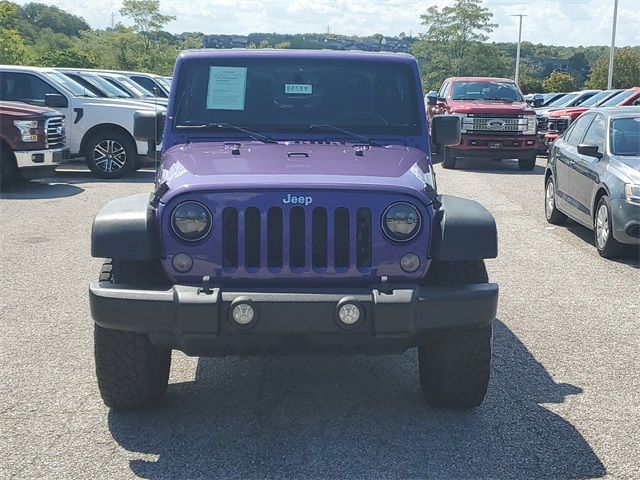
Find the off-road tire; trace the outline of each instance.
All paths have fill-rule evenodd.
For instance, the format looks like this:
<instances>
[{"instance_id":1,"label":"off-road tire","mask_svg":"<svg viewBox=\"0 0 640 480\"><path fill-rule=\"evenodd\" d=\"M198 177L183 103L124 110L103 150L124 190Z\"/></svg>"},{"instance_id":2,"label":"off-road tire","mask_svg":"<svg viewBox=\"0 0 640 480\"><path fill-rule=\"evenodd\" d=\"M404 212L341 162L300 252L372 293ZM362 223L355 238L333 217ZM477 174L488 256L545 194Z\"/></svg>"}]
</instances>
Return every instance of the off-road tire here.
<instances>
[{"instance_id":1,"label":"off-road tire","mask_svg":"<svg viewBox=\"0 0 640 480\"><path fill-rule=\"evenodd\" d=\"M133 171L136 166L138 159L138 155L136 143L131 136L122 132L115 130L104 130L93 135L86 143L83 153L87 166L97 177L105 179L114 179L123 177ZM94 151L97 145L107 141L113 141L120 145L124 150L125 155L123 165L116 170L112 171L106 171L97 164L94 158Z\"/></svg>"},{"instance_id":2,"label":"off-road tire","mask_svg":"<svg viewBox=\"0 0 640 480\"><path fill-rule=\"evenodd\" d=\"M622 255L626 247L615 239L613 235L612 211L608 196L604 194L599 200L594 213L594 241L599 254L604 258L616 258ZM598 215L601 208L606 208L607 214L607 223L608 235L606 241L603 245L600 245L598 237Z\"/></svg>"},{"instance_id":3,"label":"off-road tire","mask_svg":"<svg viewBox=\"0 0 640 480\"><path fill-rule=\"evenodd\" d=\"M563 225L567 220L567 216L558 210L556 203L557 193L553 176L549 175L545 184L545 216L548 223L555 225Z\"/></svg>"},{"instance_id":4,"label":"off-road tire","mask_svg":"<svg viewBox=\"0 0 640 480\"><path fill-rule=\"evenodd\" d=\"M158 405L164 397L167 388L171 361L171 350L157 347L152 344L147 335L104 328L95 323L94 330L94 350L98 385L101 396L106 406L118 410L138 410L152 408ZM121 261L104 263L99 279L103 282L116 280L120 283L147 285L154 282L148 262L132 262Z\"/></svg>"},{"instance_id":5,"label":"off-road tire","mask_svg":"<svg viewBox=\"0 0 640 480\"><path fill-rule=\"evenodd\" d=\"M529 156L522 158L518 159L518 165L520 170L525 171L533 171L536 165L536 160L537 156L535 152Z\"/></svg>"},{"instance_id":6,"label":"off-road tire","mask_svg":"<svg viewBox=\"0 0 640 480\"><path fill-rule=\"evenodd\" d=\"M0 143L0 188L5 188L13 184L24 182L24 179L17 166L16 159L14 154L9 147Z\"/></svg>"},{"instance_id":7,"label":"off-road tire","mask_svg":"<svg viewBox=\"0 0 640 480\"><path fill-rule=\"evenodd\" d=\"M418 357L421 388L428 404L434 407L462 409L474 408L481 404L486 394L490 377L492 344L492 324L481 327L464 327L435 331L418 344ZM440 262L434 261L425 282L430 285L457 285L487 283L488 278L484 262L480 261Z\"/></svg>"},{"instance_id":8,"label":"off-road tire","mask_svg":"<svg viewBox=\"0 0 640 480\"><path fill-rule=\"evenodd\" d=\"M453 153L452 149L450 147L444 146L442 156L443 156L443 160L442 164L443 168L448 169L456 169L456 158Z\"/></svg>"}]
</instances>

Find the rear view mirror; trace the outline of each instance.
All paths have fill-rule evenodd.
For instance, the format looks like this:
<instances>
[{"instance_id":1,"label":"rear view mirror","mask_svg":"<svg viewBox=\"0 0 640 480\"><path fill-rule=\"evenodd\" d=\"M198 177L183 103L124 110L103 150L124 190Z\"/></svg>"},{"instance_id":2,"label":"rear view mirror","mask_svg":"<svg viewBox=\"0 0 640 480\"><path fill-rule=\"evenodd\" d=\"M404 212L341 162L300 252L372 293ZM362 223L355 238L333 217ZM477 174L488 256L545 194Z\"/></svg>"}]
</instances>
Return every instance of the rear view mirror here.
<instances>
[{"instance_id":1,"label":"rear view mirror","mask_svg":"<svg viewBox=\"0 0 640 480\"><path fill-rule=\"evenodd\" d=\"M533 100L533 104L534 108L538 108L541 107L544 101L544 98L540 95L535 95Z\"/></svg>"},{"instance_id":2,"label":"rear view mirror","mask_svg":"<svg viewBox=\"0 0 640 480\"><path fill-rule=\"evenodd\" d=\"M437 92L432 90L433 91L428 92L427 97L426 95L428 105L430 106L434 106L437 104L438 98Z\"/></svg>"},{"instance_id":3,"label":"rear view mirror","mask_svg":"<svg viewBox=\"0 0 640 480\"><path fill-rule=\"evenodd\" d=\"M594 145L581 144L577 146L577 152L582 155L596 158L601 159L603 156L598 147Z\"/></svg>"},{"instance_id":4,"label":"rear view mirror","mask_svg":"<svg viewBox=\"0 0 640 480\"><path fill-rule=\"evenodd\" d=\"M53 94L45 94L45 105L50 108L68 108L68 101L66 97L60 94L55 93Z\"/></svg>"}]
</instances>

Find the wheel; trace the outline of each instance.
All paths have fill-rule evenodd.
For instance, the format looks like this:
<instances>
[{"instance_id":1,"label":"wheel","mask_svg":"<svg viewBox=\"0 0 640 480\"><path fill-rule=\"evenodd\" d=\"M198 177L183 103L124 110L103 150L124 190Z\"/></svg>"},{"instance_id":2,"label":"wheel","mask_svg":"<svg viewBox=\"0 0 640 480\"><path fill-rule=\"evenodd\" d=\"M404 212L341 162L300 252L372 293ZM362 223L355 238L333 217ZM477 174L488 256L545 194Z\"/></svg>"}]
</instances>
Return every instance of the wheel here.
<instances>
[{"instance_id":1,"label":"wheel","mask_svg":"<svg viewBox=\"0 0 640 480\"><path fill-rule=\"evenodd\" d=\"M135 168L137 161L137 148L134 140L127 134L113 130L106 130L95 135L86 143L84 155L87 164L90 170L100 178L110 179L119 178L129 173Z\"/></svg>"},{"instance_id":2,"label":"wheel","mask_svg":"<svg viewBox=\"0 0 640 480\"><path fill-rule=\"evenodd\" d=\"M98 385L101 396L106 406L119 410L136 410L152 408L158 405L164 397L168 383L171 359L171 350L157 347L152 344L147 335L104 328L94 324L94 352ZM118 283L145 284L151 281L155 270L145 262L110 262L104 264L100 276L100 281L118 281Z\"/></svg>"},{"instance_id":3,"label":"wheel","mask_svg":"<svg viewBox=\"0 0 640 480\"><path fill-rule=\"evenodd\" d=\"M438 331L421 341L418 347L418 357L421 388L428 404L435 407L446 408L468 409L480 405L486 394L490 375L492 344L492 324L481 327L466 327ZM433 285L458 285L484 283L489 282L484 262L480 261L441 262L433 261L425 283Z\"/></svg>"},{"instance_id":4,"label":"wheel","mask_svg":"<svg viewBox=\"0 0 640 480\"><path fill-rule=\"evenodd\" d=\"M453 154L452 150L449 147L445 146L443 150L443 163L442 161L443 168L448 169L455 169L456 167L456 158Z\"/></svg>"},{"instance_id":5,"label":"wheel","mask_svg":"<svg viewBox=\"0 0 640 480\"><path fill-rule=\"evenodd\" d=\"M594 218L594 234L596 247L600 255L605 258L614 258L619 256L623 253L624 245L618 242L613 236L613 230L611 210L608 196L604 195L600 199L597 205Z\"/></svg>"},{"instance_id":6,"label":"wheel","mask_svg":"<svg viewBox=\"0 0 640 480\"><path fill-rule=\"evenodd\" d=\"M567 216L558 210L555 202L556 194L554 181L552 176L549 176L546 183L545 190L545 215L548 222L555 225L561 225L565 223L567 219Z\"/></svg>"},{"instance_id":7,"label":"wheel","mask_svg":"<svg viewBox=\"0 0 640 480\"><path fill-rule=\"evenodd\" d=\"M531 171L535 168L536 164L536 154L534 153L528 157L518 159L518 165L520 170L527 171Z\"/></svg>"},{"instance_id":8,"label":"wheel","mask_svg":"<svg viewBox=\"0 0 640 480\"><path fill-rule=\"evenodd\" d=\"M6 187L13 184L22 182L25 180L17 166L15 156L9 148L3 145L0 145L0 187Z\"/></svg>"}]
</instances>

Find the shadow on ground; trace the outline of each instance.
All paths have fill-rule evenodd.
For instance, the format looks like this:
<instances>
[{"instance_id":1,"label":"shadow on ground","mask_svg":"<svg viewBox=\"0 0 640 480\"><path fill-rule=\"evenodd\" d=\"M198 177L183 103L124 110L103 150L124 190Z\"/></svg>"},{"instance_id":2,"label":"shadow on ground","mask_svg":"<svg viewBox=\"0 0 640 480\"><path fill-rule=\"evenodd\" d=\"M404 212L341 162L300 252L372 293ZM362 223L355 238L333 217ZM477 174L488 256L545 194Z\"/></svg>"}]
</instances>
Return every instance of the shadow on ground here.
<instances>
[{"instance_id":1,"label":"shadow on ground","mask_svg":"<svg viewBox=\"0 0 640 480\"><path fill-rule=\"evenodd\" d=\"M456 164L456 169L459 170L491 174L514 175L544 175L544 167L538 164L530 171L519 170L518 161L514 159L502 160L495 160L480 158L458 158ZM546 165L546 158L543 161ZM539 163L542 161L538 158Z\"/></svg>"},{"instance_id":2,"label":"shadow on ground","mask_svg":"<svg viewBox=\"0 0 640 480\"><path fill-rule=\"evenodd\" d=\"M555 382L506 326L496 321L493 376L489 394L482 407L472 412L453 412L427 408L418 387L415 351L399 356L282 357L261 359L199 359L195 382L170 385L166 402L159 409L143 413L109 413L108 424L115 441L128 451L157 455L157 460L131 460L132 472L144 478L517 478L580 479L604 476L605 468L585 440L571 424L540 405L544 403L562 403L568 395L581 394L580 388Z\"/></svg>"},{"instance_id":3,"label":"shadow on ground","mask_svg":"<svg viewBox=\"0 0 640 480\"><path fill-rule=\"evenodd\" d=\"M640 248L636 245L627 245L623 253L619 258L605 259L609 261L631 266L636 269L640 269ZM594 235L593 231L570 219L569 218L564 226L571 233L596 249Z\"/></svg>"}]
</instances>

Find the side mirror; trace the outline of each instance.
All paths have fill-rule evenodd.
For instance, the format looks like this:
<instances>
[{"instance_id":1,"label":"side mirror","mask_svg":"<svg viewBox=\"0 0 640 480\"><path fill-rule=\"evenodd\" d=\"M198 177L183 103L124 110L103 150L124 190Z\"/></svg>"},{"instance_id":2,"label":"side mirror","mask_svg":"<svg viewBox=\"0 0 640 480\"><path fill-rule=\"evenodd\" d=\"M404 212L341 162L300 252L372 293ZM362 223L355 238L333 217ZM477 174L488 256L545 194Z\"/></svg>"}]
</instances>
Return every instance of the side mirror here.
<instances>
[{"instance_id":1,"label":"side mirror","mask_svg":"<svg viewBox=\"0 0 640 480\"><path fill-rule=\"evenodd\" d=\"M134 114L134 126L133 130L134 138L139 141L151 143L151 141L155 145L160 143L164 129L165 117L163 113L145 110L143 111L136 111Z\"/></svg>"},{"instance_id":2,"label":"side mirror","mask_svg":"<svg viewBox=\"0 0 640 480\"><path fill-rule=\"evenodd\" d=\"M598 146L594 145L581 144L577 146L577 151L579 154L600 159L603 157L603 153L599 152Z\"/></svg>"},{"instance_id":3,"label":"side mirror","mask_svg":"<svg viewBox=\"0 0 640 480\"><path fill-rule=\"evenodd\" d=\"M436 105L438 100L438 96L436 91L429 91L427 95L427 102L429 106L434 106Z\"/></svg>"},{"instance_id":4,"label":"side mirror","mask_svg":"<svg viewBox=\"0 0 640 480\"><path fill-rule=\"evenodd\" d=\"M68 108L68 101L66 97L60 94L54 93L56 94L45 94L45 106L52 108Z\"/></svg>"},{"instance_id":5,"label":"side mirror","mask_svg":"<svg viewBox=\"0 0 640 480\"><path fill-rule=\"evenodd\" d=\"M534 95L533 104L534 108L538 108L541 107L544 102L544 98L540 95L536 95L535 97Z\"/></svg>"}]
</instances>

